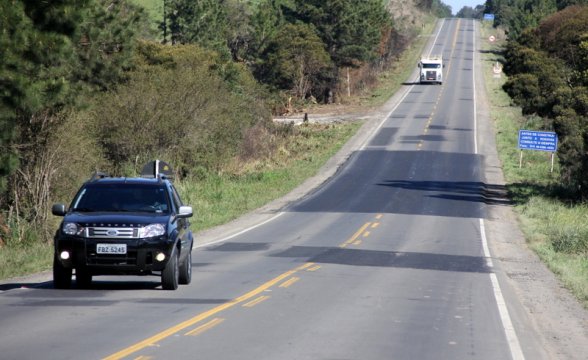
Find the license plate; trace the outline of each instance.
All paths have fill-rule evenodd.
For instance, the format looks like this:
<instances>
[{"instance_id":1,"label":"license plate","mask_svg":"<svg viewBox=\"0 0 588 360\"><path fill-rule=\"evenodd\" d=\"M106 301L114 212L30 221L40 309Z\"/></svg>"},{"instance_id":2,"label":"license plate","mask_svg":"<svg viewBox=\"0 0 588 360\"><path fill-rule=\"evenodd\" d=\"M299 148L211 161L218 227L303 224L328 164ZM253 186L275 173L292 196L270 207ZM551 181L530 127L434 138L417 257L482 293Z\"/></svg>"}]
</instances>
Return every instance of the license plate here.
<instances>
[{"instance_id":1,"label":"license plate","mask_svg":"<svg viewBox=\"0 0 588 360\"><path fill-rule=\"evenodd\" d=\"M126 254L127 252L127 245L125 244L97 244L97 248L96 249L98 254Z\"/></svg>"}]
</instances>

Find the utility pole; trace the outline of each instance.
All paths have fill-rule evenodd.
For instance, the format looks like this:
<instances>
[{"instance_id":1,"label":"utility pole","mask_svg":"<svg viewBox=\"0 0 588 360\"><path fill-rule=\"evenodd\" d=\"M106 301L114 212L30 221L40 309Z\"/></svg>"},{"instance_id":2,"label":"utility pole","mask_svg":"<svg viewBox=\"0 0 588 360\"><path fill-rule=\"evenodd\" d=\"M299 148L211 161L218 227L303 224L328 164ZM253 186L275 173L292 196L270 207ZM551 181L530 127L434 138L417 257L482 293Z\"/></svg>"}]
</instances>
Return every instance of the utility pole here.
<instances>
[{"instance_id":1,"label":"utility pole","mask_svg":"<svg viewBox=\"0 0 588 360\"><path fill-rule=\"evenodd\" d=\"M347 94L349 98L351 96L350 83L350 76L349 67L346 68L347 72Z\"/></svg>"},{"instance_id":2,"label":"utility pole","mask_svg":"<svg viewBox=\"0 0 588 360\"><path fill-rule=\"evenodd\" d=\"M165 44L167 43L167 19L166 8L167 8L166 4L166 0L163 0L163 20L162 24L163 30L163 39L162 43Z\"/></svg>"}]
</instances>

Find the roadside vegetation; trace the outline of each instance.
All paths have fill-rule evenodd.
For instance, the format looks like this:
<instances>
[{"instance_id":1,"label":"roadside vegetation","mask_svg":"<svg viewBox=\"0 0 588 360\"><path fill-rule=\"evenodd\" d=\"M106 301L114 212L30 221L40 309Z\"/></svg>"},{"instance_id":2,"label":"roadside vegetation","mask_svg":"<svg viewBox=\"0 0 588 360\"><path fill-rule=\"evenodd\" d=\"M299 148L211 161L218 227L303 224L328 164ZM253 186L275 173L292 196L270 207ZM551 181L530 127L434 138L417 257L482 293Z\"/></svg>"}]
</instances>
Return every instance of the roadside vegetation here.
<instances>
[{"instance_id":1,"label":"roadside vegetation","mask_svg":"<svg viewBox=\"0 0 588 360\"><path fill-rule=\"evenodd\" d=\"M579 111L576 106L585 98L586 81L581 79L582 71L562 61L553 52L549 55L539 48L539 44L550 44L542 39L544 33L557 42L557 49L567 49L567 38L556 34L561 30L579 30L577 37L567 37L578 41L576 49L580 52L584 47L582 37L586 30L579 24L586 23L587 15L571 16L570 12L580 15L579 8L569 8L546 18L537 28L529 28L522 37L523 43L506 38L503 27L493 28L487 22L484 27L483 40L493 35L498 39L494 44L484 40L483 63L488 95L491 105L491 116L495 123L497 135L497 145L510 197L513 202L529 245L561 280L564 285L588 308L588 209L585 182L588 178L587 170L580 170L587 159L584 145L576 140L587 137L583 133L587 128L586 107ZM559 136L559 144L554 171L550 171L551 165L550 154L537 151L525 151L521 168L519 164L518 129L556 131ZM499 78L493 76L492 68L497 62L504 65L508 73ZM587 58L577 54L575 66L588 66ZM534 37L531 43L535 45L536 49L524 48L532 33ZM548 88L542 87L560 85L564 79L566 89Z\"/></svg>"},{"instance_id":2,"label":"roadside vegetation","mask_svg":"<svg viewBox=\"0 0 588 360\"><path fill-rule=\"evenodd\" d=\"M372 96L374 87L384 81L390 95L405 77L397 74L417 62L414 46L422 46L426 38L417 37L434 18L434 13L449 10L437 0L418 5L409 20L388 15L384 2L269 0L251 1L167 1L166 15L156 1L69 0L56 3L17 1L0 4L0 42L4 56L0 70L0 279L50 269L53 234L60 219L50 215L51 203L69 201L82 182L97 170L128 176L136 175L144 162L159 157L175 166L178 186L186 202L195 206L194 230L199 230L229 221L284 194L310 176L352 136L362 123L293 126L274 124L271 116L298 111L322 103L379 103L385 95ZM350 15L344 21L328 22L342 14ZM209 21L198 23L196 14L204 15Z\"/></svg>"}]
</instances>

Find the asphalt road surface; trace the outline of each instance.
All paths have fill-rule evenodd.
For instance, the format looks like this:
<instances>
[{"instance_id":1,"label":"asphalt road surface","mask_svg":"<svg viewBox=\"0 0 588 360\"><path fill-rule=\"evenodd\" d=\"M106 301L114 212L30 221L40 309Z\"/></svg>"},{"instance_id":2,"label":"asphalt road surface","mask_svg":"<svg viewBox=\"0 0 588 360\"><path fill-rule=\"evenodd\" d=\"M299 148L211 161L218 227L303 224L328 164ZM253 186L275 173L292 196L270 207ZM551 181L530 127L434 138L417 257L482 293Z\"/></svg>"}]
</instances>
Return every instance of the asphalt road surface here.
<instances>
[{"instance_id":1,"label":"asphalt road surface","mask_svg":"<svg viewBox=\"0 0 588 360\"><path fill-rule=\"evenodd\" d=\"M488 203L500 201L483 181L484 163L478 149L475 88L478 24L471 20L449 19L440 22L428 45L431 54L441 54L445 60L444 85L405 84L397 104L378 125L377 130L329 181L298 201L287 206L263 224L193 250L193 283L173 291L162 291L157 277L96 277L93 288L85 290L54 290L50 281L0 292L0 359L283 359L547 359L537 345L537 339L522 318L513 323L509 309L510 297L502 292L486 242L484 219Z\"/></svg>"}]
</instances>

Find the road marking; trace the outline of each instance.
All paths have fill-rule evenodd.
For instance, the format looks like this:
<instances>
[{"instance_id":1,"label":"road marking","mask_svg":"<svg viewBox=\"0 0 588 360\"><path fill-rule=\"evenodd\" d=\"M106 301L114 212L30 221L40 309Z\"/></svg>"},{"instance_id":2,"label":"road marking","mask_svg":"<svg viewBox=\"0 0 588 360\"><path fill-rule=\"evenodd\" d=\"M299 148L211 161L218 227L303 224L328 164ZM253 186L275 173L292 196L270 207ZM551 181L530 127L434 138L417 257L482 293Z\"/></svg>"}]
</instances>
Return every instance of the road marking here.
<instances>
[{"instance_id":1,"label":"road marking","mask_svg":"<svg viewBox=\"0 0 588 360\"><path fill-rule=\"evenodd\" d=\"M380 224L379 222L374 222L371 226L372 230L373 229L377 228Z\"/></svg>"},{"instance_id":2,"label":"road marking","mask_svg":"<svg viewBox=\"0 0 588 360\"><path fill-rule=\"evenodd\" d=\"M377 214L375 218L379 220L380 219L383 217L383 214L378 214L378 216Z\"/></svg>"},{"instance_id":3,"label":"road marking","mask_svg":"<svg viewBox=\"0 0 588 360\"><path fill-rule=\"evenodd\" d=\"M318 270L322 267L319 265L315 265L317 266L311 267L306 269L306 271L313 272Z\"/></svg>"},{"instance_id":4,"label":"road marking","mask_svg":"<svg viewBox=\"0 0 588 360\"><path fill-rule=\"evenodd\" d=\"M197 336L209 330L225 321L225 319L221 318L215 318L210 321L184 334L186 336Z\"/></svg>"},{"instance_id":5,"label":"road marking","mask_svg":"<svg viewBox=\"0 0 588 360\"><path fill-rule=\"evenodd\" d=\"M360 235L365 231L365 229L371 226L371 222L364 224L350 239L346 241L338 247L344 248L351 244L355 242Z\"/></svg>"},{"instance_id":6,"label":"road marking","mask_svg":"<svg viewBox=\"0 0 588 360\"><path fill-rule=\"evenodd\" d=\"M278 286L281 288L287 288L289 287L300 280L300 278L298 277L293 277L283 283Z\"/></svg>"},{"instance_id":7,"label":"road marking","mask_svg":"<svg viewBox=\"0 0 588 360\"><path fill-rule=\"evenodd\" d=\"M269 296L263 295L265 296L261 296L253 300L242 305L244 307L252 308L253 307L264 301L268 300L271 297Z\"/></svg>"},{"instance_id":8,"label":"road marking","mask_svg":"<svg viewBox=\"0 0 588 360\"><path fill-rule=\"evenodd\" d=\"M196 245L192 249L196 249L209 246L223 242L224 242L238 236L264 225L272 221L285 214L285 212L280 212L274 216L262 222L245 229L239 232L223 238L221 239L204 244Z\"/></svg>"},{"instance_id":9,"label":"road marking","mask_svg":"<svg viewBox=\"0 0 588 360\"><path fill-rule=\"evenodd\" d=\"M154 358L151 356L139 356L133 360L150 360Z\"/></svg>"},{"instance_id":10,"label":"road marking","mask_svg":"<svg viewBox=\"0 0 588 360\"><path fill-rule=\"evenodd\" d=\"M138 351L157 343L162 340L221 312L253 298L284 280L300 271L315 265L314 263L306 263L296 268L286 272L263 284L255 289L228 302L220 305L214 308L199 314L187 320L158 333L148 338L104 358L104 360L115 360L122 359Z\"/></svg>"}]
</instances>

